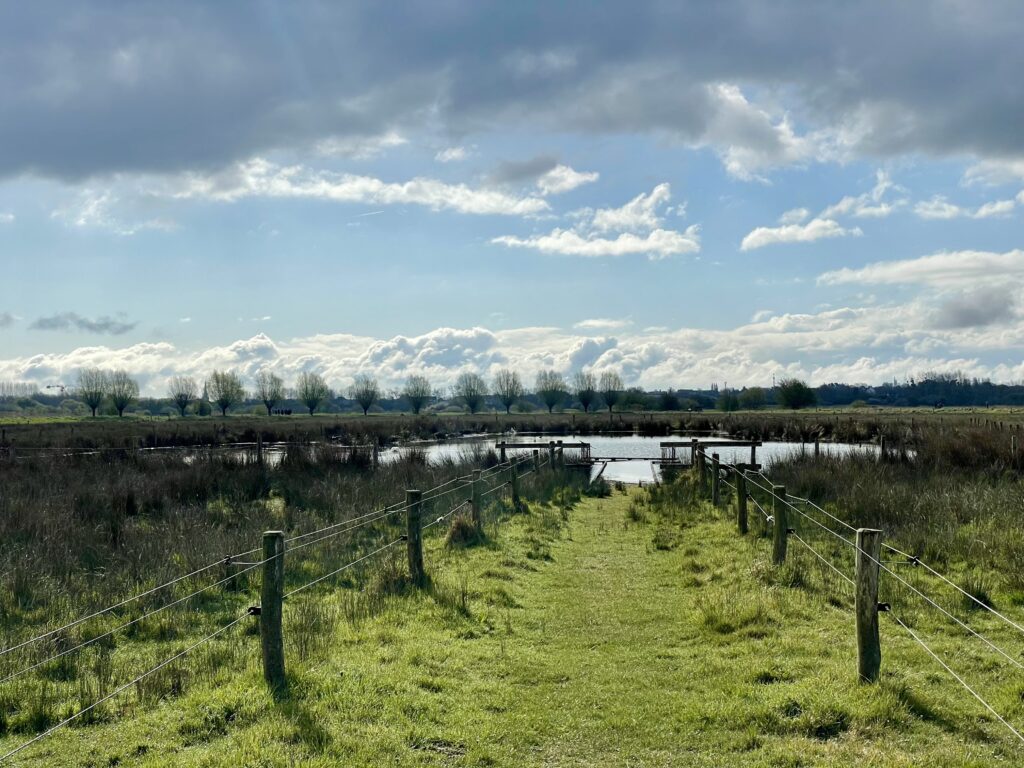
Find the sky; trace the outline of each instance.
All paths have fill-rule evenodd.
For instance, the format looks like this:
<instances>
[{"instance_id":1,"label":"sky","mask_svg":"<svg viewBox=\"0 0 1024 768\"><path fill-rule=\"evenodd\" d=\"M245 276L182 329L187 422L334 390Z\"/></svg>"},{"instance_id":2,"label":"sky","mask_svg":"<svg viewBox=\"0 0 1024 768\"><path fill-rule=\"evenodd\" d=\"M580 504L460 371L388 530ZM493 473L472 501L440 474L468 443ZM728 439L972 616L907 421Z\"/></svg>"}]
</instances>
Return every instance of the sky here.
<instances>
[{"instance_id":1,"label":"sky","mask_svg":"<svg viewBox=\"0 0 1024 768\"><path fill-rule=\"evenodd\" d=\"M1024 381L1024 45L1024 6L1014 0L906 2L470 2L55 2L0 6L0 380L72 384L81 367L125 368L138 377L144 394L163 395L168 376L230 368L248 378L268 367L291 381L303 370L318 371L341 390L359 373L373 373L389 388L418 373L444 387L463 371L518 370L529 384L541 369L618 371L629 385L657 388L770 385L773 377L874 384L942 370L1008 382Z\"/></svg>"}]
</instances>

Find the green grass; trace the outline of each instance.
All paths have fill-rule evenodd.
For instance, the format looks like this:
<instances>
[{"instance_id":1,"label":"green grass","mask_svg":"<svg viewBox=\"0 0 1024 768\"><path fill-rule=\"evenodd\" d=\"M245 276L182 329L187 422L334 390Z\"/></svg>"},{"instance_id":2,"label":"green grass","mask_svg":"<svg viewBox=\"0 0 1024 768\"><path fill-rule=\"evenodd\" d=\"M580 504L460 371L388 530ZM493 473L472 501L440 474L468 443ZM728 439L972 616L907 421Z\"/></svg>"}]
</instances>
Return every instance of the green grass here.
<instances>
[{"instance_id":1,"label":"green grass","mask_svg":"<svg viewBox=\"0 0 1024 768\"><path fill-rule=\"evenodd\" d=\"M766 539L736 535L727 517L698 502L661 504L636 490L602 499L584 498L567 514L563 506L538 506L489 529L484 545L445 548L440 537L431 538L426 558L434 587L421 593L401 588L393 577L402 561L355 589L336 585L286 605L290 690L278 702L265 691L258 667L258 639L250 628L210 644L224 663L211 665L205 680L174 696L172 676L139 701L134 690L101 714L98 723L60 731L14 764L30 766L463 766L582 765L597 766L1016 765L1023 753L1010 736L889 621L883 621L883 678L877 686L857 684L850 597L798 550L782 570L768 566ZM958 635L922 613L912 620L1012 721L1024 720L1023 686ZM25 736L3 739L6 749Z\"/></svg>"}]
</instances>

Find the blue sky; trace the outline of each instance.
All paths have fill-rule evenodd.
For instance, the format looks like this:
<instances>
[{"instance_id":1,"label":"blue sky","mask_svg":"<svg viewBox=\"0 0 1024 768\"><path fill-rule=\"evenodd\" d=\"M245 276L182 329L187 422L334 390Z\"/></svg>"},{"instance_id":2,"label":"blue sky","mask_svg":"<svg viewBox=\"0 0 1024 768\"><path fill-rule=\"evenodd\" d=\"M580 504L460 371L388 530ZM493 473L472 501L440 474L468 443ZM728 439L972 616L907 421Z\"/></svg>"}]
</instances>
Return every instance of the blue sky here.
<instances>
[{"instance_id":1,"label":"blue sky","mask_svg":"<svg viewBox=\"0 0 1024 768\"><path fill-rule=\"evenodd\" d=\"M268 366L288 377L316 369L341 389L359 372L372 372L390 387L419 372L443 386L463 370L519 369L529 381L540 368L618 370L630 384L654 387L767 384L773 375L873 383L935 370L959 370L1004 381L1024 380L1020 295L1024 280L1024 159L1023 10L1015 3L773 4L733 1L714 4L411 4L341 8L323 3L68 5L64 13L16 8L0 11L0 175L0 379L71 383L83 365L133 370L149 394L161 394L168 375L234 367L247 377Z\"/></svg>"}]
</instances>

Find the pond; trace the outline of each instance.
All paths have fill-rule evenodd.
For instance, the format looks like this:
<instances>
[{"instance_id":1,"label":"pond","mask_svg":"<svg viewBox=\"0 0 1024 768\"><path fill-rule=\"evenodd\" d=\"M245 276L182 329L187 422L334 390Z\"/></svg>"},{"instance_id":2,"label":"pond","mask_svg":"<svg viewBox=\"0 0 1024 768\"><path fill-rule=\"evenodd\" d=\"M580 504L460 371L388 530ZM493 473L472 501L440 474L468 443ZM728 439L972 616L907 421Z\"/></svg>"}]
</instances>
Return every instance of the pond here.
<instances>
[{"instance_id":1,"label":"pond","mask_svg":"<svg viewBox=\"0 0 1024 768\"><path fill-rule=\"evenodd\" d=\"M687 441L695 437L700 441L716 439L708 436L675 435L668 437L650 437L635 435L607 436L545 436L515 435L506 437L484 436L468 437L437 443L427 443L391 448L381 453L382 461L395 460L405 452L412 450L424 451L430 461L469 455L479 451L494 450L498 441L527 443L546 442L551 439L560 439L567 443L583 441L590 444L591 456L595 461L591 476L596 477L600 473L606 480L630 483L649 482L658 478L658 467L652 461L661 459L660 443L664 441ZM772 462L798 454L802 451L813 453L813 443L765 442L757 448L757 461L767 469ZM857 452L877 453L879 447L872 444L824 443L820 443L821 454L834 456ZM714 450L723 463L750 462L750 447L715 446ZM678 455L685 461L689 461L689 450L678 448ZM610 457L630 460L601 463L601 459Z\"/></svg>"}]
</instances>

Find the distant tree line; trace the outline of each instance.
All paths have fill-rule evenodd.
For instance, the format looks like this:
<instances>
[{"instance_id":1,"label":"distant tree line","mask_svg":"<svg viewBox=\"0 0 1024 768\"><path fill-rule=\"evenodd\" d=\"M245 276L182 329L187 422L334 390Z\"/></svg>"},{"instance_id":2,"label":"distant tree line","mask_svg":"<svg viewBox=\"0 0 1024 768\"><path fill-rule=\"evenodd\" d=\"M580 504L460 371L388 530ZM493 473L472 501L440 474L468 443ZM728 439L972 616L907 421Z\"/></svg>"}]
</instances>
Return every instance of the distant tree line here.
<instances>
[{"instance_id":1,"label":"distant tree line","mask_svg":"<svg viewBox=\"0 0 1024 768\"><path fill-rule=\"evenodd\" d=\"M215 411L225 416L245 406L259 406L269 415L291 413L293 406L312 414L324 409L335 411L352 406L367 414L374 408L418 414L428 407L460 407L473 414L488 408L505 411L543 409L550 412L563 407L575 407L589 413L600 408L625 410L690 411L713 409L725 412L773 407L796 409L814 406L951 406L1024 405L1024 384L999 384L958 373L930 373L904 381L875 385L832 383L813 388L795 378L785 379L773 387L718 388L646 391L638 387L626 387L617 372L578 371L569 379L556 370L542 370L528 388L516 370L499 369L490 381L474 371L461 372L449 389L434 388L423 375L411 375L400 388L385 391L372 374L358 373L344 395L333 392L320 373L302 371L291 386L269 368L255 374L248 390L238 372L217 369L201 382L190 376L174 375L167 380L165 402L180 414L208 415ZM50 384L44 394L34 382L0 382L0 403L13 403L13 407L30 410L44 405L96 415L102 411L123 415L140 402L139 383L125 370L81 369L73 386Z\"/></svg>"}]
</instances>

